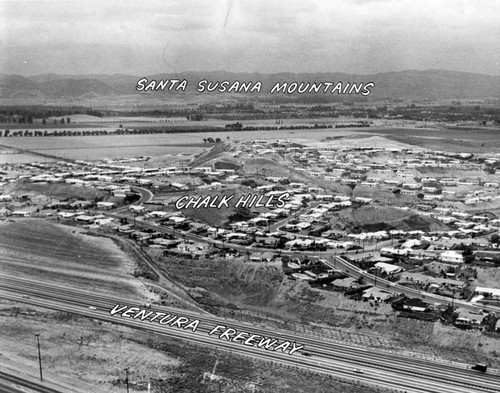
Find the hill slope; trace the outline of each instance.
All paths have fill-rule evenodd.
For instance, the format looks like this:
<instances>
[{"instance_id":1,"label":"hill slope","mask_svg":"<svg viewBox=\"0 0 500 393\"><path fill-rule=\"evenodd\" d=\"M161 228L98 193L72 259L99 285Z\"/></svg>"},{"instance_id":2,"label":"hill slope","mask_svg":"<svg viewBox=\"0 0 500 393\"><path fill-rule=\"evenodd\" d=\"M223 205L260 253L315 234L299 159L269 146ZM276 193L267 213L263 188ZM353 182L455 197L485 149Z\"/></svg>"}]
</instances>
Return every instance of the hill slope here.
<instances>
[{"instance_id":1,"label":"hill slope","mask_svg":"<svg viewBox=\"0 0 500 393\"><path fill-rule=\"evenodd\" d=\"M259 96L270 96L269 92L276 83L311 82L334 82L365 84L372 82L376 85L371 90L370 98L405 98L431 100L500 97L500 76L495 76L443 70L407 71L363 75L340 73L283 73L269 74L247 73L234 73L222 71L206 72L188 72L176 74L159 74L147 76L148 81L158 80L186 79L188 83L186 92L195 93L199 80L218 81L263 82ZM31 97L35 94L40 94L55 98L66 97L76 97L92 94L103 96L109 95L138 94L135 88L137 82L142 76L116 74L112 75L66 75L44 74L27 78L17 75L5 75L0 75L0 98ZM290 95L282 93L272 95L276 97L292 97L304 100L321 97L328 100L338 99L345 96L331 94L331 89L325 93L321 90L317 93L294 94ZM179 92L168 91L168 94L184 94L183 90ZM154 94L163 94L160 90ZM357 98L367 98L358 95Z\"/></svg>"}]
</instances>

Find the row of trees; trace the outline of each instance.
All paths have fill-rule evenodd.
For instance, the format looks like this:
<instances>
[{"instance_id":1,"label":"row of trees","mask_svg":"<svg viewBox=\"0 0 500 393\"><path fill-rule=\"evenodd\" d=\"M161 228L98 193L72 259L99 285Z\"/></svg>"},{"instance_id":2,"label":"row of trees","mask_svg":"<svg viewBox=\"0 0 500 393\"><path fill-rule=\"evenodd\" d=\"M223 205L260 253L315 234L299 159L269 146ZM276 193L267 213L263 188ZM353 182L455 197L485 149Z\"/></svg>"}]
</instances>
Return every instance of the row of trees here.
<instances>
[{"instance_id":1,"label":"row of trees","mask_svg":"<svg viewBox=\"0 0 500 393\"><path fill-rule=\"evenodd\" d=\"M13 116L7 115L0 115L0 123L7 123L28 124L33 124L33 120L34 120L33 116L29 116L11 115Z\"/></svg>"},{"instance_id":2,"label":"row of trees","mask_svg":"<svg viewBox=\"0 0 500 393\"><path fill-rule=\"evenodd\" d=\"M32 116L20 116L16 115L14 116L0 116L0 123L19 124L33 124L34 122L34 117ZM54 124L58 124L59 122L62 124L70 124L71 119L68 117L64 118L64 117L59 120L55 119L53 121ZM42 124L47 124L47 120L48 119L44 118L42 120Z\"/></svg>"},{"instance_id":3,"label":"row of trees","mask_svg":"<svg viewBox=\"0 0 500 393\"><path fill-rule=\"evenodd\" d=\"M70 124L71 120L70 117L66 117L65 119L64 117L60 119L60 123L63 124L68 123L66 124ZM47 119L45 118L42 119L42 124L47 124ZM58 124L58 120L56 119L53 120L54 124Z\"/></svg>"},{"instance_id":4,"label":"row of trees","mask_svg":"<svg viewBox=\"0 0 500 393\"><path fill-rule=\"evenodd\" d=\"M114 131L102 130L91 130L87 131L73 130L57 130L49 132L50 131L30 130L20 130L12 131L6 128L4 131L0 130L0 137L24 137L53 136L86 136L90 135L94 136L99 135L120 135L151 134L172 133L195 132L192 130L187 130L183 131L179 130L153 129L134 129L132 130L120 128ZM203 143L213 144L222 142L222 138L207 137L209 138L203 138ZM206 132L217 132L222 130L214 129ZM207 131L205 130L194 130L197 131ZM227 136L227 140L229 140L230 136Z\"/></svg>"},{"instance_id":5,"label":"row of trees","mask_svg":"<svg viewBox=\"0 0 500 393\"><path fill-rule=\"evenodd\" d=\"M214 143L218 143L222 142L221 138L215 138L215 139L211 137L207 138L203 138L203 142L206 143L212 144ZM229 137L226 138L229 139Z\"/></svg>"},{"instance_id":6,"label":"row of trees","mask_svg":"<svg viewBox=\"0 0 500 393\"><path fill-rule=\"evenodd\" d=\"M69 115L82 114L86 114L91 116L102 117L108 114L115 115L115 113L111 113L84 107L60 107L28 106L10 107L0 106L0 123L12 123L31 124L34 119L44 119L65 117Z\"/></svg>"},{"instance_id":7,"label":"row of trees","mask_svg":"<svg viewBox=\"0 0 500 393\"><path fill-rule=\"evenodd\" d=\"M20 130L12 131L8 129L2 131L0 129L0 137L36 137L59 136L89 136L108 135L108 131L106 130L79 131L75 130L62 130L60 131L56 130L52 132L37 130L29 131L31 130Z\"/></svg>"}]
</instances>

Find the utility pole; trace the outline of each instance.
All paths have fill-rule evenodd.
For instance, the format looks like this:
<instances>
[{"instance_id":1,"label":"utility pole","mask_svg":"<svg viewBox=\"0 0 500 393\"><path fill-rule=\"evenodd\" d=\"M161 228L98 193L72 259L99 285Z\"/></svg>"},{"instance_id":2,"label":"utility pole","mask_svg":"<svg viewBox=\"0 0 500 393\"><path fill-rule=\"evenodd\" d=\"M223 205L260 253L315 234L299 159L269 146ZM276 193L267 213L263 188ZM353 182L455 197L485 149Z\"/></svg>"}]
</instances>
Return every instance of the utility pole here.
<instances>
[{"instance_id":1,"label":"utility pole","mask_svg":"<svg viewBox=\"0 0 500 393\"><path fill-rule=\"evenodd\" d=\"M125 368L126 376L125 383L126 381L126 389L127 393L129 393L129 369L127 368Z\"/></svg>"},{"instance_id":2,"label":"utility pole","mask_svg":"<svg viewBox=\"0 0 500 393\"><path fill-rule=\"evenodd\" d=\"M35 334L35 336L37 339L38 356L39 364L40 380L43 381L42 369L41 354L40 347L40 343L39 338L40 334Z\"/></svg>"},{"instance_id":3,"label":"utility pole","mask_svg":"<svg viewBox=\"0 0 500 393\"><path fill-rule=\"evenodd\" d=\"M210 388L215 377L215 373L218 362L218 358L216 358L212 372L210 375L209 387L210 385Z\"/></svg>"},{"instance_id":4,"label":"utility pole","mask_svg":"<svg viewBox=\"0 0 500 393\"><path fill-rule=\"evenodd\" d=\"M218 358L217 358L214 364L214 365L211 375L211 382L214 379L215 375L216 368L218 363Z\"/></svg>"}]
</instances>

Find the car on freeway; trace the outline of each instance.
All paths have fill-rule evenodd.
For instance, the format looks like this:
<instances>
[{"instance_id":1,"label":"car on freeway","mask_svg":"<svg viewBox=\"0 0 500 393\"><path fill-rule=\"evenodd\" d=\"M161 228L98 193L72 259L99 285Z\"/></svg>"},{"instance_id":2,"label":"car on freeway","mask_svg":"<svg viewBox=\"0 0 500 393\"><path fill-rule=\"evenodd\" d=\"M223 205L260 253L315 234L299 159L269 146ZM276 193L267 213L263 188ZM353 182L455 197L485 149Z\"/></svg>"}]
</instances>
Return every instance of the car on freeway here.
<instances>
[{"instance_id":1,"label":"car on freeway","mask_svg":"<svg viewBox=\"0 0 500 393\"><path fill-rule=\"evenodd\" d=\"M359 369L360 368L355 368L353 371L356 373L360 374L364 374L363 370Z\"/></svg>"},{"instance_id":2,"label":"car on freeway","mask_svg":"<svg viewBox=\"0 0 500 393\"><path fill-rule=\"evenodd\" d=\"M479 371L483 373L485 373L487 370L488 365L481 363L479 363L471 367L471 369Z\"/></svg>"},{"instance_id":3,"label":"car on freeway","mask_svg":"<svg viewBox=\"0 0 500 393\"><path fill-rule=\"evenodd\" d=\"M98 309L94 306L89 306L88 308L91 310L95 310Z\"/></svg>"},{"instance_id":4,"label":"car on freeway","mask_svg":"<svg viewBox=\"0 0 500 393\"><path fill-rule=\"evenodd\" d=\"M30 299L30 296L26 295L21 296L25 299Z\"/></svg>"}]
</instances>

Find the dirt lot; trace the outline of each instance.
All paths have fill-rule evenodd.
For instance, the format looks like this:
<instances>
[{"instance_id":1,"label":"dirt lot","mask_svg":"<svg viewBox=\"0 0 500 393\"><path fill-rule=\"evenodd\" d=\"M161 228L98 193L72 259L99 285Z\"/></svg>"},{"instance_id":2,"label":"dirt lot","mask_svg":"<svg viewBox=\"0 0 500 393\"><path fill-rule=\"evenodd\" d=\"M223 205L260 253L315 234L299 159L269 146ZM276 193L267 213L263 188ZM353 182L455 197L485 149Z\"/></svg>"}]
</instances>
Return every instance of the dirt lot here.
<instances>
[{"instance_id":1,"label":"dirt lot","mask_svg":"<svg viewBox=\"0 0 500 393\"><path fill-rule=\"evenodd\" d=\"M85 235L82 228L64 226L55 222L38 219L24 219L0 221L0 236L1 240L0 256L2 260L0 267L0 273L7 275L20 276L47 282L55 282L63 285L90 290L96 290L130 298L138 298L147 293L141 282L132 276L136 267L135 261L118 247L113 241L107 238Z\"/></svg>"},{"instance_id":2,"label":"dirt lot","mask_svg":"<svg viewBox=\"0 0 500 393\"><path fill-rule=\"evenodd\" d=\"M101 199L106 197L110 194L105 191L100 191L91 187L80 187L64 184L50 184L23 182L19 182L11 192L17 194L39 194L58 199L65 200L63 199L73 198L90 200L94 200L96 198Z\"/></svg>"},{"instance_id":3,"label":"dirt lot","mask_svg":"<svg viewBox=\"0 0 500 393\"><path fill-rule=\"evenodd\" d=\"M97 392L116 393L125 391L125 368L129 368L129 383L131 393L148 391L148 381L151 385L151 392L174 393L210 392L231 393L294 393L298 392L311 393L326 391L333 393L369 393L374 389L342 383L334 379L317 374L279 366L266 362L260 362L203 347L196 347L165 337L98 322L61 313L17 305L9 302L0 302L0 323L2 327L0 364L6 364L34 377L38 376L38 364L34 334L40 334L45 381L62 380L68 386L78 387L82 392ZM211 382L209 377L217 360L217 365Z\"/></svg>"},{"instance_id":4,"label":"dirt lot","mask_svg":"<svg viewBox=\"0 0 500 393\"><path fill-rule=\"evenodd\" d=\"M367 231L374 231L390 229L413 230L435 231L440 230L447 230L448 227L437 221L428 217L416 215L412 212L390 207L375 205L377 206L364 206L357 208L351 208L338 211L337 218L333 220L332 224L337 226L341 229L352 228L360 228Z\"/></svg>"},{"instance_id":5,"label":"dirt lot","mask_svg":"<svg viewBox=\"0 0 500 393\"><path fill-rule=\"evenodd\" d=\"M500 282L500 268L484 268L476 267L477 273L477 280L473 283L478 286L485 287L496 288Z\"/></svg>"}]
</instances>

